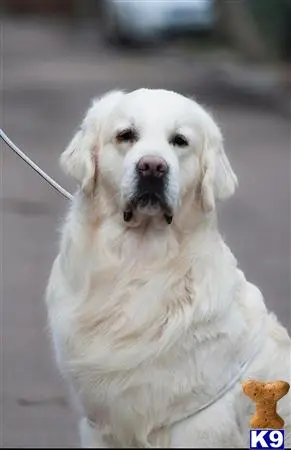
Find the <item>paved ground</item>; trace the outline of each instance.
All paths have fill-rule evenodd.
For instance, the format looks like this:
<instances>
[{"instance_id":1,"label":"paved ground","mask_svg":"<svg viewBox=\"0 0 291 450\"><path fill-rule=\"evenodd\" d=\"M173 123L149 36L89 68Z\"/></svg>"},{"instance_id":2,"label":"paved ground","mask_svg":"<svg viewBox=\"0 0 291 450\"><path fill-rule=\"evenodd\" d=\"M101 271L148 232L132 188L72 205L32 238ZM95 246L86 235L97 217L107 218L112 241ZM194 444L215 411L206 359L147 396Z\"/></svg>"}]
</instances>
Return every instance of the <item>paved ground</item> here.
<instances>
[{"instance_id":1,"label":"paved ground","mask_svg":"<svg viewBox=\"0 0 291 450\"><path fill-rule=\"evenodd\" d=\"M201 55L180 53L178 48L166 49L161 56L160 51L150 54L121 54L105 48L99 38L93 35L79 35L76 29L38 22L6 22L2 24L4 74L2 83L3 91L2 124L7 133L45 169L69 189L73 190L73 184L62 175L58 167L58 156L69 140L91 97L114 87L131 88L143 86L172 88L196 96L213 110L223 129L228 153L240 180L240 188L235 198L220 207L220 226L248 278L261 287L267 303L290 329L290 130L288 121L273 111L268 102L256 104L251 97L231 93L217 83L215 67L217 60ZM2 272L1 295L1 420L0 439L2 447L68 447L78 446L75 417L68 404L66 389L57 373L50 349L46 324L43 294L51 265L57 251L58 229L68 204L3 145L1 151L3 167L1 213Z\"/></svg>"}]
</instances>

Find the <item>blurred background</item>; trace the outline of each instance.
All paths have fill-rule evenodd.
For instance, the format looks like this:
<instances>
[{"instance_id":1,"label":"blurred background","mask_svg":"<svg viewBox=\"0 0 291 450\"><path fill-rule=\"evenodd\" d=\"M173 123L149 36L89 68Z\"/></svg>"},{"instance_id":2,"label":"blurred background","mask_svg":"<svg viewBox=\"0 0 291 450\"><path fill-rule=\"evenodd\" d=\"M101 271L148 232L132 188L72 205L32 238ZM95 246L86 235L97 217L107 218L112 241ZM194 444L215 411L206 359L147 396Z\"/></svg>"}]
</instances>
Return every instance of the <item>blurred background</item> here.
<instances>
[{"instance_id":1,"label":"blurred background","mask_svg":"<svg viewBox=\"0 0 291 450\"><path fill-rule=\"evenodd\" d=\"M144 87L172 89L194 97L212 111L224 133L226 150L241 183L235 197L219 207L220 228L248 279L260 287L268 305L290 331L290 182L291 2L287 0L171 0L167 1L61 0L7 0L1 2L1 51L2 57L1 80L1 125L7 134L44 169L71 192L76 186L59 171L58 159L84 114L92 97L116 88L129 89ZM58 249L58 231L68 206L67 201L55 192L1 142L1 254L2 258L1 317L0 443L2 447L78 447L76 418L69 404L66 387L58 374L50 347L43 296L51 265Z\"/></svg>"}]
</instances>

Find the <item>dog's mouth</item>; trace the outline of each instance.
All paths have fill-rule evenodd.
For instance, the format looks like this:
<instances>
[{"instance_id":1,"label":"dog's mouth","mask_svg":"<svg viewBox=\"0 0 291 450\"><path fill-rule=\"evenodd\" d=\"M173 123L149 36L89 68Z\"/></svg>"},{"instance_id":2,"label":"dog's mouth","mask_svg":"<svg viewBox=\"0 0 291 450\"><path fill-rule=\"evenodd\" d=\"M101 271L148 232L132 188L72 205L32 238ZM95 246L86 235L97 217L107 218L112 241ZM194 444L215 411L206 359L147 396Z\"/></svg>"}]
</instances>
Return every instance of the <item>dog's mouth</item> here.
<instances>
[{"instance_id":1,"label":"dog's mouth","mask_svg":"<svg viewBox=\"0 0 291 450\"><path fill-rule=\"evenodd\" d=\"M147 215L152 216L156 215L158 212L162 212L164 218L167 224L171 224L173 219L173 214L172 210L166 201L163 195L156 193L147 191L140 193L135 196L128 202L126 207L123 213L124 221L129 222L133 219L134 215L137 210L147 213Z\"/></svg>"}]
</instances>

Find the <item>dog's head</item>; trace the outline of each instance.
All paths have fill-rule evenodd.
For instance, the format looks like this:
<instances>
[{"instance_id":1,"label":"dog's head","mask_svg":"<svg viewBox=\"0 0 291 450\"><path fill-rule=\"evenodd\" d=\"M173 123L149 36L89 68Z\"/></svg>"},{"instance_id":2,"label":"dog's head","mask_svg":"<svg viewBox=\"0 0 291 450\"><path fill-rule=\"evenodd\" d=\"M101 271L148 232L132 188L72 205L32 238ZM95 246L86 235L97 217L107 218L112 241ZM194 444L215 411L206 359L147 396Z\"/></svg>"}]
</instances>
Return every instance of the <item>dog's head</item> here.
<instances>
[{"instance_id":1,"label":"dog's head","mask_svg":"<svg viewBox=\"0 0 291 450\"><path fill-rule=\"evenodd\" d=\"M170 224L173 218L183 207L184 199L189 198L205 213L215 209L215 200L227 198L233 194L237 184L237 180L224 151L220 130L209 114L194 101L171 91L140 89L130 93L110 92L99 100L94 101L78 131L61 157L61 164L65 171L73 176L79 181L84 192L98 196L98 192L106 193L106 201L114 203L114 207L119 209L127 223L131 223L136 216L141 218L161 216Z\"/></svg>"}]
</instances>

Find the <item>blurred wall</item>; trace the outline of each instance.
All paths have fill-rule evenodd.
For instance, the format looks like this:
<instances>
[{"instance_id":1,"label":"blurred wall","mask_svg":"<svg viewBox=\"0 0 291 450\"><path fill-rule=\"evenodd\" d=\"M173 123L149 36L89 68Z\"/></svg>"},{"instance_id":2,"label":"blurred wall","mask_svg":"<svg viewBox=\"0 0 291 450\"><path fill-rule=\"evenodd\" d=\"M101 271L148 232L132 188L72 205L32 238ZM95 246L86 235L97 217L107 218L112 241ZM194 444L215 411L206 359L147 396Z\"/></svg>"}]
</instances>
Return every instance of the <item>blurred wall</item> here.
<instances>
[{"instance_id":1,"label":"blurred wall","mask_svg":"<svg viewBox=\"0 0 291 450\"><path fill-rule=\"evenodd\" d=\"M1 5L2 11L13 14L31 14L44 15L67 16L79 14L80 15L88 13L88 15L95 12L96 14L99 10L101 5L101 0L2 0Z\"/></svg>"},{"instance_id":2,"label":"blurred wall","mask_svg":"<svg viewBox=\"0 0 291 450\"><path fill-rule=\"evenodd\" d=\"M3 2L2 6L6 12L20 14L38 14L53 13L58 14L63 13L67 14L73 12L74 0L18 0L2 0Z\"/></svg>"}]
</instances>

